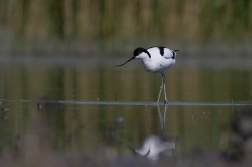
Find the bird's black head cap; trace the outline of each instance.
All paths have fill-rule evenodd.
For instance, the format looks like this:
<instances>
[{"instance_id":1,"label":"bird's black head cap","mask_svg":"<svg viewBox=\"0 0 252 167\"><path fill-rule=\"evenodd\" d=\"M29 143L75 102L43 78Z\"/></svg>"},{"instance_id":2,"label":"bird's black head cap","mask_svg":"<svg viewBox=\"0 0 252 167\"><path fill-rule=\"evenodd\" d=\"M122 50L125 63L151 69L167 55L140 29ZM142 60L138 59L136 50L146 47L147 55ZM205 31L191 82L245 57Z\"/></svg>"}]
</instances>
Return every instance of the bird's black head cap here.
<instances>
[{"instance_id":1,"label":"bird's black head cap","mask_svg":"<svg viewBox=\"0 0 252 167\"><path fill-rule=\"evenodd\" d=\"M140 47L139 47L135 49L133 53L133 56L134 58L144 52L147 53L150 58L151 58L151 56L149 52L145 49Z\"/></svg>"},{"instance_id":2,"label":"bird's black head cap","mask_svg":"<svg viewBox=\"0 0 252 167\"><path fill-rule=\"evenodd\" d=\"M148 54L149 58L151 58L151 56L149 52L145 49L140 47L138 47L138 48L134 50L133 54L133 58L132 56L129 60L122 64L114 66L117 67L122 66L136 58L137 56L144 52Z\"/></svg>"}]
</instances>

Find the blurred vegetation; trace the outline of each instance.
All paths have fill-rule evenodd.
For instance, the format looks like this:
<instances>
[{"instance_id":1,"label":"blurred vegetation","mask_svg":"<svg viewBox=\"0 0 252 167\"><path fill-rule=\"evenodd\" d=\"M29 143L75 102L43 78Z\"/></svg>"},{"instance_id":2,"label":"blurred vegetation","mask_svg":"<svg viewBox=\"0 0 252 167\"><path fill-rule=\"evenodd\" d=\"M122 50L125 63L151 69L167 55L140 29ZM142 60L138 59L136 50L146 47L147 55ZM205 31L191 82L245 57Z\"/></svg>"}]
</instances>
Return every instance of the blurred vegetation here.
<instances>
[{"instance_id":1,"label":"blurred vegetation","mask_svg":"<svg viewBox=\"0 0 252 167\"><path fill-rule=\"evenodd\" d=\"M111 0L107 1L103 0L97 0L95 1L87 0L0 0L0 40L6 42L6 39L16 41L17 38L23 41L39 41L55 39L61 41L100 41L105 42L142 41L149 41L170 42L199 43L212 41L229 42L235 41L250 42L252 37L252 1L248 0L204 0L200 1L188 0L147 0L143 1L137 0Z\"/></svg>"}]
</instances>

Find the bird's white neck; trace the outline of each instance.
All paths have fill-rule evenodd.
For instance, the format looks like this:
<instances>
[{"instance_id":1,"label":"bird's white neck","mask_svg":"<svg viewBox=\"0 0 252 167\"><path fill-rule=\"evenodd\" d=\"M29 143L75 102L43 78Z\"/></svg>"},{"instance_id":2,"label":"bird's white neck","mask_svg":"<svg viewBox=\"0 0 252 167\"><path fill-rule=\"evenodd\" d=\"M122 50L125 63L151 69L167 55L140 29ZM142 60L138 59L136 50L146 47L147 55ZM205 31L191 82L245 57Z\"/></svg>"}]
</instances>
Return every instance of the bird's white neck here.
<instances>
[{"instance_id":1,"label":"bird's white neck","mask_svg":"<svg viewBox=\"0 0 252 167\"><path fill-rule=\"evenodd\" d=\"M135 58L138 59L143 62L149 61L152 59L147 55L149 54L143 53L139 55Z\"/></svg>"}]
</instances>

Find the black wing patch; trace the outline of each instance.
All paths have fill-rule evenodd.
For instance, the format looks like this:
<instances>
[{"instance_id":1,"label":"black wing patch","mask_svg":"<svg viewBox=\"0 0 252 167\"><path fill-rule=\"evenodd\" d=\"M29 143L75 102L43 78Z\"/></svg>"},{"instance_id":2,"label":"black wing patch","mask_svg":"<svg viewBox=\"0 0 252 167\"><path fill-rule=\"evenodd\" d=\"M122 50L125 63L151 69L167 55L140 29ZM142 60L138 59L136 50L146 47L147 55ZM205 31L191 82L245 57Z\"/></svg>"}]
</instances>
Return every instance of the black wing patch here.
<instances>
[{"instance_id":1,"label":"black wing patch","mask_svg":"<svg viewBox=\"0 0 252 167\"><path fill-rule=\"evenodd\" d=\"M154 48L158 48L160 52L160 55L163 56L164 56L164 51L165 47L159 46L152 46L154 47L150 47L149 49Z\"/></svg>"},{"instance_id":2,"label":"black wing patch","mask_svg":"<svg viewBox=\"0 0 252 167\"><path fill-rule=\"evenodd\" d=\"M175 57L175 53L176 52L172 51L173 55L172 59L176 58Z\"/></svg>"},{"instance_id":3,"label":"black wing patch","mask_svg":"<svg viewBox=\"0 0 252 167\"><path fill-rule=\"evenodd\" d=\"M166 47L158 47L161 55L164 56L164 48Z\"/></svg>"},{"instance_id":4,"label":"black wing patch","mask_svg":"<svg viewBox=\"0 0 252 167\"><path fill-rule=\"evenodd\" d=\"M150 59L151 57L151 56L149 52L148 51L147 49L146 52L148 55Z\"/></svg>"}]
</instances>

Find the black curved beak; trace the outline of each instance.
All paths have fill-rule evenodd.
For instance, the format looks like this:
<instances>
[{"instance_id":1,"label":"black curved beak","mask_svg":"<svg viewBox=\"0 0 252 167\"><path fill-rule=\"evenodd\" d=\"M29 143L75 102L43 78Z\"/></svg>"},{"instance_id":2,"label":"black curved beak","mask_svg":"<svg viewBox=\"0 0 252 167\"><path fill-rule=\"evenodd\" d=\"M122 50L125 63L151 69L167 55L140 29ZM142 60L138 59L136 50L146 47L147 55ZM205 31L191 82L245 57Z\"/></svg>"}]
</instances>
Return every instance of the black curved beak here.
<instances>
[{"instance_id":1,"label":"black curved beak","mask_svg":"<svg viewBox=\"0 0 252 167\"><path fill-rule=\"evenodd\" d=\"M180 50L178 50L173 50L173 52L176 52Z\"/></svg>"},{"instance_id":2,"label":"black curved beak","mask_svg":"<svg viewBox=\"0 0 252 167\"><path fill-rule=\"evenodd\" d=\"M114 66L117 67L122 66L134 59L136 58L133 57L129 59L129 60L122 64Z\"/></svg>"}]
</instances>

